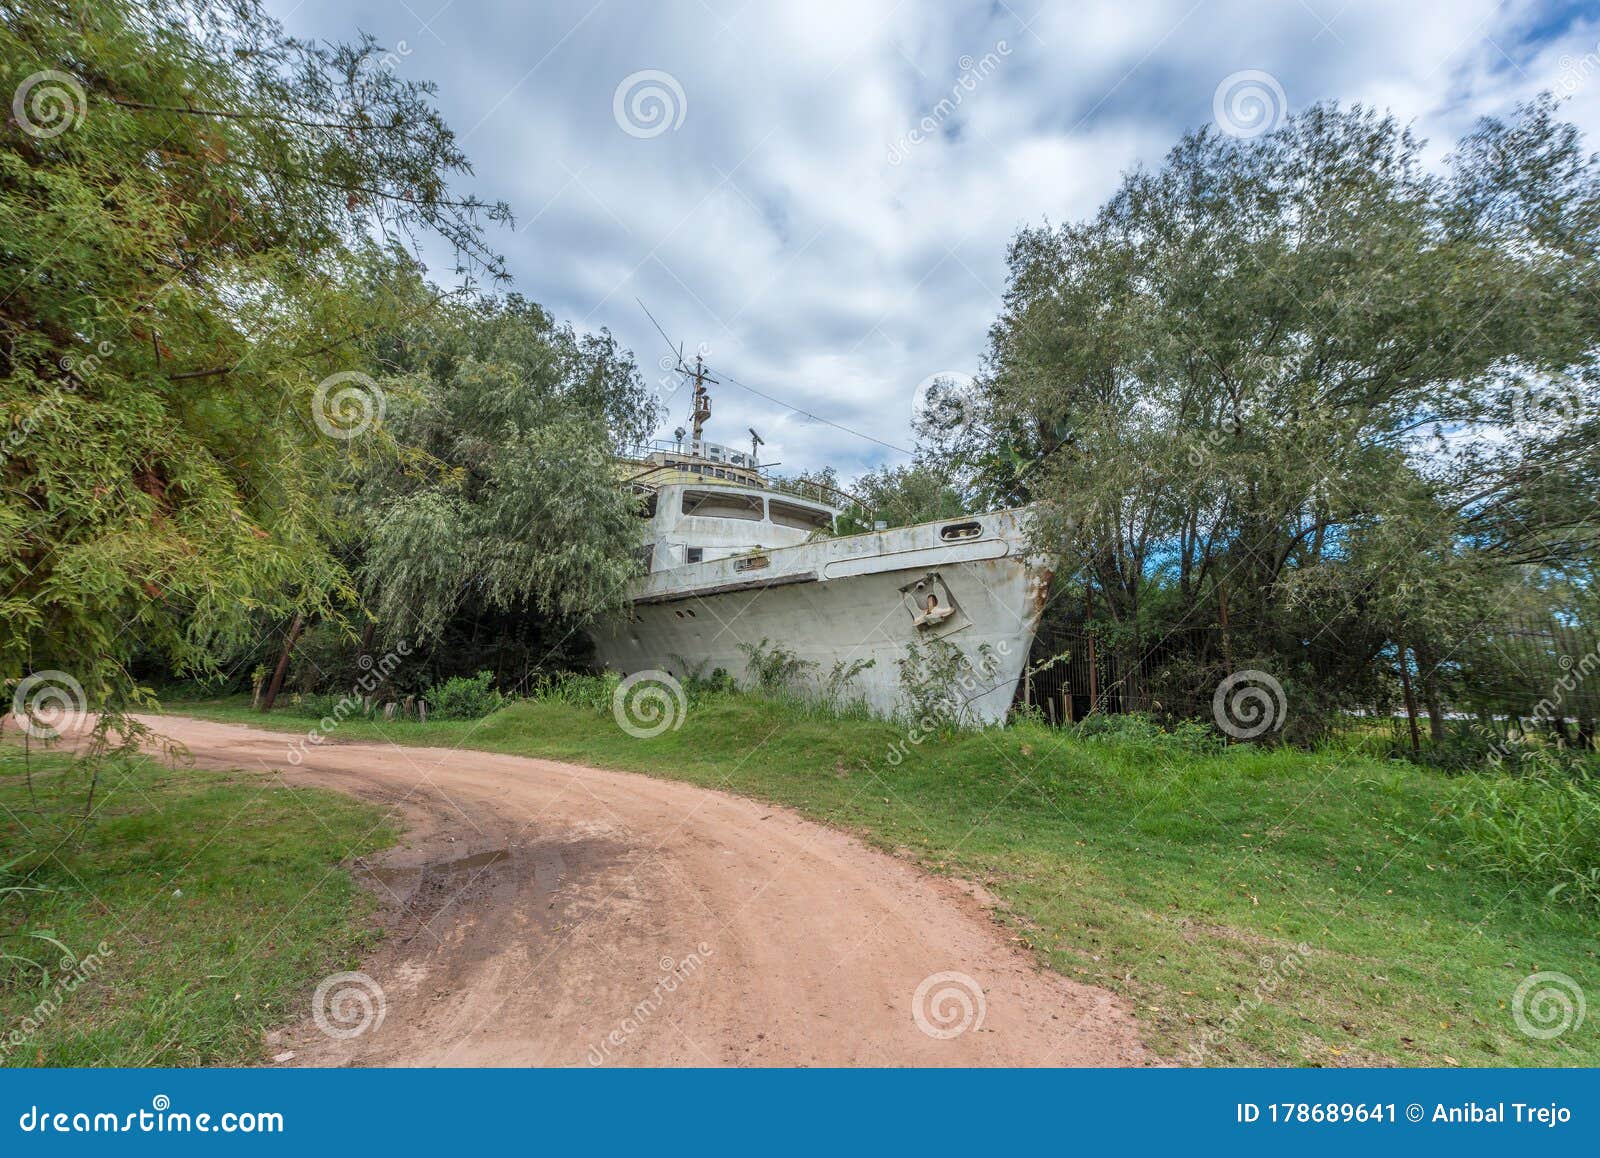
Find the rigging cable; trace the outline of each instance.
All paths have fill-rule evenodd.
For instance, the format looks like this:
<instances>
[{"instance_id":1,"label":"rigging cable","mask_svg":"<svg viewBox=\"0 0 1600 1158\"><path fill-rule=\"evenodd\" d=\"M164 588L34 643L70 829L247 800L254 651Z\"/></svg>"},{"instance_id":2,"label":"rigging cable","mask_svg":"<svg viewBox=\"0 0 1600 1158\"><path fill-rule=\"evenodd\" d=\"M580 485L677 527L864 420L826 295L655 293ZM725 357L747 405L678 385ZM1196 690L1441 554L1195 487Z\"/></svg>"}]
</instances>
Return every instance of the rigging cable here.
<instances>
[{"instance_id":1,"label":"rigging cable","mask_svg":"<svg viewBox=\"0 0 1600 1158\"><path fill-rule=\"evenodd\" d=\"M899 453L914 457L914 452L808 411L745 384L723 371L721 375L721 380L732 384L792 412ZM681 369L681 351L673 346L671 340L641 300L636 298L639 304L668 345L670 350L678 357Z\"/></svg>"}]
</instances>

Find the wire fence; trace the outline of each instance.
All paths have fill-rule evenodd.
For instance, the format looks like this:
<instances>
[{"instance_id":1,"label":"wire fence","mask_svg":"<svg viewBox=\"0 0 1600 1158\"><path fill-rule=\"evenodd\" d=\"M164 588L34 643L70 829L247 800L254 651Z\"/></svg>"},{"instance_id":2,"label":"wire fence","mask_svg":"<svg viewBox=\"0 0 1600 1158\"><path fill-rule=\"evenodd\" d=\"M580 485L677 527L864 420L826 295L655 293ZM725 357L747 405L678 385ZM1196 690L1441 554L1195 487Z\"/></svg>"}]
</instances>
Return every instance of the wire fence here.
<instances>
[{"instance_id":1,"label":"wire fence","mask_svg":"<svg viewBox=\"0 0 1600 1158\"><path fill-rule=\"evenodd\" d=\"M1468 728L1506 739L1536 735L1564 747L1595 748L1600 724L1600 635L1587 626L1551 619L1509 621L1481 628L1457 645L1439 651L1392 644L1379 652L1358 691L1329 689L1314 703L1295 704L1295 687L1285 697L1289 710L1311 715L1317 732L1386 730L1413 747L1441 741ZM1147 713L1165 721L1210 720L1220 725L1218 690L1241 666L1228 661L1226 641L1217 629L1196 627L1135 649L1115 644L1093 629L1070 630L1036 650L1017 690L1016 701L1055 726L1078 723L1095 714Z\"/></svg>"}]
</instances>

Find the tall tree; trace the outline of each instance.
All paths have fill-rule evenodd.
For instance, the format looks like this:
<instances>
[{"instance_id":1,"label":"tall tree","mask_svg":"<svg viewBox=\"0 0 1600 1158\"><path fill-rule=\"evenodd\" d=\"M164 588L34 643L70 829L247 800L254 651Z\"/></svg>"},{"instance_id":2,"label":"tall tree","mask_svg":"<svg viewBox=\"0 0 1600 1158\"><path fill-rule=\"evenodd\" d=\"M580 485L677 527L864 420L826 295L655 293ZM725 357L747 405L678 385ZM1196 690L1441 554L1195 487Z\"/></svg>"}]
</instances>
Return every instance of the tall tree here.
<instances>
[{"instance_id":1,"label":"tall tree","mask_svg":"<svg viewBox=\"0 0 1600 1158\"><path fill-rule=\"evenodd\" d=\"M381 406L361 380L361 334L393 317L396 304L361 288L383 256L367 239L398 245L427 232L445 238L470 276L501 273L479 223L505 219L505 209L451 193L450 180L471 170L425 84L399 78L370 39L342 46L293 40L252 0L48 0L0 6L0 83L17 112L0 130L0 579L0 676L9 681L38 668L65 668L98 705L128 694L127 657L145 647L183 669L201 667L261 609L313 609L343 582L324 533L329 470L348 450L334 405Z\"/></svg>"},{"instance_id":2,"label":"tall tree","mask_svg":"<svg viewBox=\"0 0 1600 1158\"><path fill-rule=\"evenodd\" d=\"M403 456L369 464L354 500L364 540L358 566L367 603L387 631L432 639L458 614L522 612L575 626L622 605L627 582L637 571L638 503L621 485L613 454L620 446L645 436L658 422L654 404L629 355L607 333L580 336L516 294L444 310L432 318L424 341L391 345L377 355L395 371L387 424Z\"/></svg>"},{"instance_id":3,"label":"tall tree","mask_svg":"<svg viewBox=\"0 0 1600 1158\"><path fill-rule=\"evenodd\" d=\"M1187 690L1200 697L1227 663L1265 667L1298 688L1302 710L1370 692L1379 655L1403 636L1419 653L1442 656L1487 614L1494 570L1522 562L1567 569L1594 557L1600 456L1600 408L1595 407L1600 328L1600 168L1547 98L1475 130L1442 172L1423 164L1422 144L1390 118L1359 107L1314 106L1254 142L1202 130L1183 138L1158 171L1134 171L1096 218L1080 224L1024 230L1013 242L1005 310L993 328L979 421L964 423L956 453L993 500L1040 502L1040 543L1063 559L1063 589L1116 641L1131 702L1152 702L1136 678L1185 631L1207 627L1206 675Z\"/></svg>"}]
</instances>

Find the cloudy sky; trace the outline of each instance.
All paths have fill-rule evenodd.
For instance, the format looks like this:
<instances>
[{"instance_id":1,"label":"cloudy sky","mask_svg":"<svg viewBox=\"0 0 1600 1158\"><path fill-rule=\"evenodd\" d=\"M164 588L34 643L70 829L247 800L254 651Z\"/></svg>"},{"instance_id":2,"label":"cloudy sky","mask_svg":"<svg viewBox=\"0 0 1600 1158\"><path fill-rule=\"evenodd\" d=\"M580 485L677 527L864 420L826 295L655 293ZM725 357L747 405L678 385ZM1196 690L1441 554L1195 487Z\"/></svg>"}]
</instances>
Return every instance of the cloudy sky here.
<instances>
[{"instance_id":1,"label":"cloudy sky","mask_svg":"<svg viewBox=\"0 0 1600 1158\"><path fill-rule=\"evenodd\" d=\"M880 441L847 434L726 382L716 389L709 438L741 445L753 424L786 469L833 464L844 474L906 458L913 394L931 375L975 373L1004 288L1006 241L1020 226L1089 216L1131 166L1157 164L1180 133L1221 117L1246 134L1268 118L1326 98L1380 105L1415 123L1438 158L1477 116L1508 111L1519 99L1550 88L1600 148L1600 10L1593 4L1308 0L1250 3L1138 0L1080 3L853 0L583 0L510 4L502 0L270 0L294 35L346 39L364 29L390 48L401 75L437 81L440 105L475 163L474 193L512 203L518 224L494 236L520 291L583 328L607 327L632 349L647 380L664 388L676 422L685 420L688 395L660 365L667 348L635 301L640 298L690 355L698 348L719 374Z\"/></svg>"}]
</instances>

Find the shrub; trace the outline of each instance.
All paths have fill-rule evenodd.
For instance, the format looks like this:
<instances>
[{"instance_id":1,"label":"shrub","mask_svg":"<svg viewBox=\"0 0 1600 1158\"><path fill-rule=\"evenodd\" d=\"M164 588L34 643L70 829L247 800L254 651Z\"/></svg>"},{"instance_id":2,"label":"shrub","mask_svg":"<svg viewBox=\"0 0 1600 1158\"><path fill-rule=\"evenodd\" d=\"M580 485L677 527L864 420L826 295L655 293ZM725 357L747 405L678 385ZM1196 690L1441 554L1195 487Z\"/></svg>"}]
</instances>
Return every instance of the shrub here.
<instances>
[{"instance_id":1,"label":"shrub","mask_svg":"<svg viewBox=\"0 0 1600 1158\"><path fill-rule=\"evenodd\" d=\"M693 672L685 682L684 686L691 701L698 701L731 694L736 691L736 684L731 674L725 668L717 667L707 676L702 677L698 669Z\"/></svg>"},{"instance_id":2,"label":"shrub","mask_svg":"<svg viewBox=\"0 0 1600 1158\"><path fill-rule=\"evenodd\" d=\"M493 672L481 671L472 677L455 676L432 688L423 695L433 716L442 719L479 719L499 709L504 703L504 696L493 687Z\"/></svg>"},{"instance_id":3,"label":"shrub","mask_svg":"<svg viewBox=\"0 0 1600 1158\"><path fill-rule=\"evenodd\" d=\"M747 669L758 689L768 694L793 689L818 665L813 661L800 659L797 653L763 638L759 643L738 645L748 658Z\"/></svg>"},{"instance_id":4,"label":"shrub","mask_svg":"<svg viewBox=\"0 0 1600 1158\"><path fill-rule=\"evenodd\" d=\"M329 694L308 693L291 695L288 700L288 713L297 716L318 719L331 715L340 698Z\"/></svg>"},{"instance_id":5,"label":"shrub","mask_svg":"<svg viewBox=\"0 0 1600 1158\"><path fill-rule=\"evenodd\" d=\"M1519 884L1542 890L1547 897L1600 908L1600 785L1591 779L1556 775L1475 775L1465 779L1452 799L1451 808L1465 859Z\"/></svg>"},{"instance_id":6,"label":"shrub","mask_svg":"<svg viewBox=\"0 0 1600 1158\"><path fill-rule=\"evenodd\" d=\"M1195 720L1179 719L1164 726L1151 715L1144 713L1113 713L1097 712L1070 726L1070 732L1079 738L1104 741L1163 750L1203 754L1222 752L1227 746L1222 736L1209 725Z\"/></svg>"},{"instance_id":7,"label":"shrub","mask_svg":"<svg viewBox=\"0 0 1600 1158\"><path fill-rule=\"evenodd\" d=\"M610 671L595 675L562 672L542 677L529 693L531 698L539 701L558 702L572 706L606 712L610 712L614 693L621 680L620 674Z\"/></svg>"}]
</instances>

